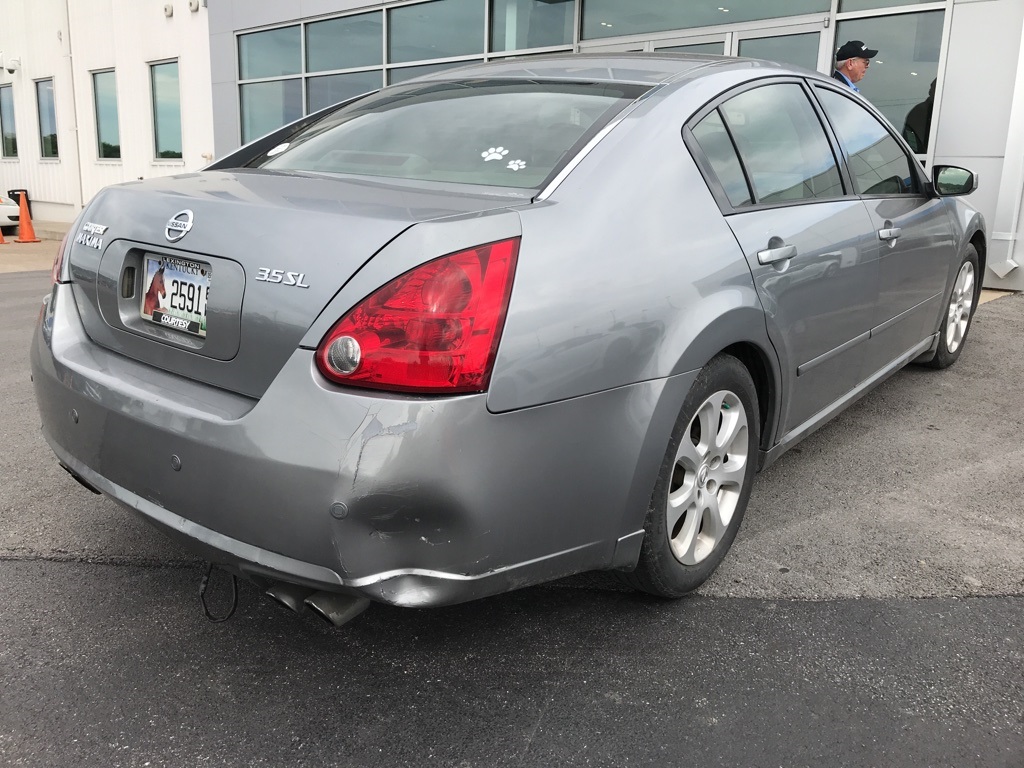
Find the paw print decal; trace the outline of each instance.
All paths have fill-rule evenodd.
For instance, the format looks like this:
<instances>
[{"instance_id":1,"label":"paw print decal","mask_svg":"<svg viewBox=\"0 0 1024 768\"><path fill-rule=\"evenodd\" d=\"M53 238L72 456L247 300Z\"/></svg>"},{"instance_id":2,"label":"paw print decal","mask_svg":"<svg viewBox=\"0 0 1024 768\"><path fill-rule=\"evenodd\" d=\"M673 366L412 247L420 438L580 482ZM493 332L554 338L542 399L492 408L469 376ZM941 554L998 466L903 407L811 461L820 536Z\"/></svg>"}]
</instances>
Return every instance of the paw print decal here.
<instances>
[{"instance_id":1,"label":"paw print decal","mask_svg":"<svg viewBox=\"0 0 1024 768\"><path fill-rule=\"evenodd\" d=\"M484 159L485 162L493 160L502 160L510 151L500 146L498 147L492 147L481 153L481 155Z\"/></svg>"},{"instance_id":2,"label":"paw print decal","mask_svg":"<svg viewBox=\"0 0 1024 768\"><path fill-rule=\"evenodd\" d=\"M523 160L513 160L508 163L507 168L508 168L514 171L517 171L527 166Z\"/></svg>"}]
</instances>

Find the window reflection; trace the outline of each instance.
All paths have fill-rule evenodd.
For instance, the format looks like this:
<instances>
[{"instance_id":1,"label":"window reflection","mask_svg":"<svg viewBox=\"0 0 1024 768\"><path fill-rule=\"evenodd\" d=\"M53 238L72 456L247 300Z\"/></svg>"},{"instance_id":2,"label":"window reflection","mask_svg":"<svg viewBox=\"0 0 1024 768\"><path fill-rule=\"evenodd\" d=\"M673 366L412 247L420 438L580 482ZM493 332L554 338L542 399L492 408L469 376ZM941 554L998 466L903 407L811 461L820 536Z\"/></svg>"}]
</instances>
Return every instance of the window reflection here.
<instances>
[{"instance_id":1,"label":"window reflection","mask_svg":"<svg viewBox=\"0 0 1024 768\"><path fill-rule=\"evenodd\" d=\"M758 204L805 199L819 199L843 196L843 189L835 159L823 129L803 90L795 83L756 88L742 93L724 104L721 108L749 176Z\"/></svg>"},{"instance_id":2,"label":"window reflection","mask_svg":"<svg viewBox=\"0 0 1024 768\"><path fill-rule=\"evenodd\" d=\"M381 12L373 12L308 24L306 31L307 71L312 72L382 65L383 18Z\"/></svg>"},{"instance_id":3,"label":"window reflection","mask_svg":"<svg viewBox=\"0 0 1024 768\"><path fill-rule=\"evenodd\" d=\"M848 155L848 161L857 194L867 195L890 194L912 194L917 192L916 176L912 170L910 161L899 144L875 117L859 104L847 97L826 89L818 89L823 106Z\"/></svg>"},{"instance_id":4,"label":"window reflection","mask_svg":"<svg viewBox=\"0 0 1024 768\"><path fill-rule=\"evenodd\" d=\"M53 89L53 79L48 79L36 82L41 149L41 157L46 158L59 158Z\"/></svg>"},{"instance_id":5,"label":"window reflection","mask_svg":"<svg viewBox=\"0 0 1024 768\"><path fill-rule=\"evenodd\" d=\"M13 93L12 86L0 87L0 135L2 135L2 157L14 158L18 156L14 114Z\"/></svg>"},{"instance_id":6,"label":"window reflection","mask_svg":"<svg viewBox=\"0 0 1024 768\"><path fill-rule=\"evenodd\" d=\"M162 159L175 158L182 158L181 113L178 61L151 66L151 82L153 105L155 144L155 156Z\"/></svg>"},{"instance_id":7,"label":"window reflection","mask_svg":"<svg viewBox=\"0 0 1024 768\"><path fill-rule=\"evenodd\" d=\"M299 26L292 26L239 36L239 67L241 79L252 79L297 74L301 71L301 46Z\"/></svg>"},{"instance_id":8,"label":"window reflection","mask_svg":"<svg viewBox=\"0 0 1024 768\"><path fill-rule=\"evenodd\" d=\"M94 73L93 78L97 135L97 145L98 157L102 159L121 158L119 135L115 72L111 71Z\"/></svg>"},{"instance_id":9,"label":"window reflection","mask_svg":"<svg viewBox=\"0 0 1024 768\"><path fill-rule=\"evenodd\" d=\"M816 32L811 33L742 39L739 43L738 52L740 56L763 59L802 67L814 70L817 64L820 34Z\"/></svg>"},{"instance_id":10,"label":"window reflection","mask_svg":"<svg viewBox=\"0 0 1024 768\"><path fill-rule=\"evenodd\" d=\"M308 112L314 112L331 105L354 97L361 94L378 89L382 86L382 74L379 69L371 71L333 75L310 78L307 83L307 90Z\"/></svg>"},{"instance_id":11,"label":"window reflection","mask_svg":"<svg viewBox=\"0 0 1024 768\"><path fill-rule=\"evenodd\" d=\"M710 26L820 12L829 13L831 0L731 0L727 3L716 0L605 0L583 0L583 21L582 38L588 39Z\"/></svg>"},{"instance_id":12,"label":"window reflection","mask_svg":"<svg viewBox=\"0 0 1024 768\"><path fill-rule=\"evenodd\" d=\"M491 0L491 51L502 51L565 45L573 42L574 0Z\"/></svg>"},{"instance_id":13,"label":"window reflection","mask_svg":"<svg viewBox=\"0 0 1024 768\"><path fill-rule=\"evenodd\" d=\"M485 7L481 0L433 0L435 1L393 8L388 11L389 35L389 62L406 62L484 53Z\"/></svg>"},{"instance_id":14,"label":"window reflection","mask_svg":"<svg viewBox=\"0 0 1024 768\"><path fill-rule=\"evenodd\" d=\"M897 129L901 130L915 152L925 153L929 144L929 130L931 114L929 93L937 75L943 23L943 10L842 21L837 25L837 41L862 40L879 51L868 72L858 85L861 92Z\"/></svg>"},{"instance_id":15,"label":"window reflection","mask_svg":"<svg viewBox=\"0 0 1024 768\"><path fill-rule=\"evenodd\" d=\"M301 80L296 79L240 85L241 95L242 141L246 143L303 116Z\"/></svg>"}]
</instances>

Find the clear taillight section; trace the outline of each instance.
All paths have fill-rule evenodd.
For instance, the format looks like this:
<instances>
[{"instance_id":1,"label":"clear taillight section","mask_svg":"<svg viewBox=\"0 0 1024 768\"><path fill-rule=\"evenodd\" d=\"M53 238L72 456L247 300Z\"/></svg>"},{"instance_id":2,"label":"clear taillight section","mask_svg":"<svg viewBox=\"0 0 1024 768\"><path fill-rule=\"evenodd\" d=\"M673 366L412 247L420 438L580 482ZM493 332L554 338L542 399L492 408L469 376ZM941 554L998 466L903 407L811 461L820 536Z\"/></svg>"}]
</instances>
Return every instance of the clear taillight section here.
<instances>
[{"instance_id":1,"label":"clear taillight section","mask_svg":"<svg viewBox=\"0 0 1024 768\"><path fill-rule=\"evenodd\" d=\"M317 348L316 360L319 371L331 381L348 385L411 393L466 393L486 390L506 316L520 240L512 238L447 255L405 273L359 303L333 327Z\"/></svg>"},{"instance_id":2,"label":"clear taillight section","mask_svg":"<svg viewBox=\"0 0 1024 768\"><path fill-rule=\"evenodd\" d=\"M64 254L67 243L68 234L65 234L61 242L55 257L51 270L51 286L59 282L62 269Z\"/></svg>"}]
</instances>

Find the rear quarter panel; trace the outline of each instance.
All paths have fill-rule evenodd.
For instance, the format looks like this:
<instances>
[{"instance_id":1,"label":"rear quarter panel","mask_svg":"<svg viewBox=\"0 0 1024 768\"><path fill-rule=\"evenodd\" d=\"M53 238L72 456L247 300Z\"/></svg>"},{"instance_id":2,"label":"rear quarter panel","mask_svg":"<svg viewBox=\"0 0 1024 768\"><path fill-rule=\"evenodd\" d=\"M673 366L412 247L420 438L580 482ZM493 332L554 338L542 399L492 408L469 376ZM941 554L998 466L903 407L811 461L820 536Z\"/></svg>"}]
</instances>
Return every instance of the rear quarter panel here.
<instances>
[{"instance_id":1,"label":"rear quarter panel","mask_svg":"<svg viewBox=\"0 0 1024 768\"><path fill-rule=\"evenodd\" d=\"M671 89L645 100L601 141L545 201L521 208L522 242L510 309L492 379L488 408L499 413L698 369L727 345L745 340L770 351L762 310L744 257L681 138L681 126L718 88L701 82L699 88Z\"/></svg>"}]
</instances>

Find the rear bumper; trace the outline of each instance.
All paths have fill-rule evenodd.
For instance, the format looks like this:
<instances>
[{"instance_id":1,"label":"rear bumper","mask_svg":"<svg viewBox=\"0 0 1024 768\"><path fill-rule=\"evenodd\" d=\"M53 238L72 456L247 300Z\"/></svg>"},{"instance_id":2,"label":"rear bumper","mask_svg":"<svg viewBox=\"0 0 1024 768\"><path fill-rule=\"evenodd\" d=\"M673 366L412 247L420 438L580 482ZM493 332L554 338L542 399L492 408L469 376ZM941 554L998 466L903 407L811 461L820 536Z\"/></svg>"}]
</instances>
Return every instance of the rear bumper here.
<instances>
[{"instance_id":1,"label":"rear bumper","mask_svg":"<svg viewBox=\"0 0 1024 768\"><path fill-rule=\"evenodd\" d=\"M58 285L47 301L32 347L32 370L45 436L59 459L88 482L205 558L259 581L284 581L357 594L396 605L444 605L481 597L585 570L632 565L638 550L644 513L667 437L651 436L649 427L667 381L653 381L540 407L501 414L487 412L485 395L425 399L357 394L331 386L317 374L310 350L297 350L259 401L237 396L133 361L94 345L83 332L69 286ZM667 380L685 394L689 375Z\"/></svg>"}]
</instances>

